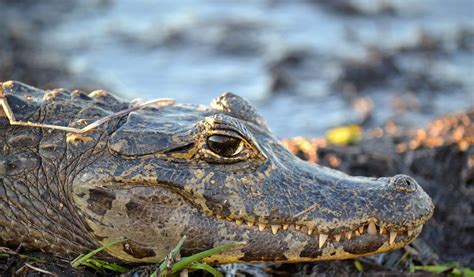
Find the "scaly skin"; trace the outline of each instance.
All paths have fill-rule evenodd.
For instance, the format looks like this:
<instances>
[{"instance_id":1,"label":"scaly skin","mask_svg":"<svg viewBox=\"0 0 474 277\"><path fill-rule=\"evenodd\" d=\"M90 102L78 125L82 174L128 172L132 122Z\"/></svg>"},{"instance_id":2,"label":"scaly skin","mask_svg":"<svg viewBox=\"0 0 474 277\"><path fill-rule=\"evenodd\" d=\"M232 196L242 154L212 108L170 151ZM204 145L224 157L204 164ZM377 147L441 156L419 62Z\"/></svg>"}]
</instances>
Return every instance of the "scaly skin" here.
<instances>
[{"instance_id":1,"label":"scaly skin","mask_svg":"<svg viewBox=\"0 0 474 277\"><path fill-rule=\"evenodd\" d=\"M401 174L390 178L352 177L338 171L305 162L290 153L271 133L264 121L246 101L228 92L214 100L209 107L177 104L159 108L149 107L110 121L88 133L80 135L50 129L10 125L6 118L0 118L0 209L0 245L21 245L66 257L73 257L116 239L129 238L126 242L109 248L108 254L116 259L128 262L157 262L167 255L183 235L188 236L182 250L186 255L230 242L247 242L246 246L208 258L210 263L280 261L297 262L351 258L394 250L407 244L419 235L423 225L432 215L434 208L430 198L412 178ZM61 89L46 92L10 80L0 86L17 120L37 122L80 128L98 119L132 106L103 91L96 91L87 95L78 91L71 92Z\"/></svg>"}]
</instances>

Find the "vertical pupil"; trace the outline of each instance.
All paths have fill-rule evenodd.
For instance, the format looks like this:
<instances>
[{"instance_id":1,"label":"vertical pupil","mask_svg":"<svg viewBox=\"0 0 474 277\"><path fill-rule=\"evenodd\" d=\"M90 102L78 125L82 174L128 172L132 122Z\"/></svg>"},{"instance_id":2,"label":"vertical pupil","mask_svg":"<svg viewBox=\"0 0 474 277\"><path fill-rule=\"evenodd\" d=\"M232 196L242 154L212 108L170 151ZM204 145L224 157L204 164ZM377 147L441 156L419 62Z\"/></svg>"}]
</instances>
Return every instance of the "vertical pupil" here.
<instances>
[{"instance_id":1,"label":"vertical pupil","mask_svg":"<svg viewBox=\"0 0 474 277\"><path fill-rule=\"evenodd\" d=\"M207 143L209 148L214 152L219 155L226 157L230 157L234 155L235 155L239 148L241 143L241 140L236 138L222 135L214 135L209 137L208 136Z\"/></svg>"}]
</instances>

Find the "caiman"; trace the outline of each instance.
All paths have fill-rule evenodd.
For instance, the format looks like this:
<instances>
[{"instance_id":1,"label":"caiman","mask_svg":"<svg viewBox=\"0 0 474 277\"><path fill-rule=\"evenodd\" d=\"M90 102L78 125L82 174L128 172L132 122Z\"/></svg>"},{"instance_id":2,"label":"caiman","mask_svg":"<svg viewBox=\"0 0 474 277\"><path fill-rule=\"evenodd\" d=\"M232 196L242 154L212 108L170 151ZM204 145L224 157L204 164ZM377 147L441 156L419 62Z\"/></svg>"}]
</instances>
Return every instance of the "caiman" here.
<instances>
[{"instance_id":1,"label":"caiman","mask_svg":"<svg viewBox=\"0 0 474 277\"><path fill-rule=\"evenodd\" d=\"M206 259L211 263L280 261L293 262L344 259L390 251L405 246L419 235L425 222L432 216L434 207L430 198L412 177L404 175L389 177L353 177L341 172L304 161L290 153L271 132L264 120L247 101L231 93L226 93L213 100L209 106L168 103L164 105L133 109L136 103L121 100L102 90L89 93L59 89L45 91L14 81L1 83L0 96L4 104L0 114L0 244L41 251L68 258L87 252L109 242L123 238L127 240L106 250L111 259L127 262L157 262L166 256L183 236L188 236L182 248L184 254L194 253L231 242L242 242L246 245ZM109 119L83 133L67 130L83 127L104 117ZM30 122L30 126L15 124L8 116L7 107L18 122ZM46 126L64 126L66 130L58 130Z\"/></svg>"}]
</instances>

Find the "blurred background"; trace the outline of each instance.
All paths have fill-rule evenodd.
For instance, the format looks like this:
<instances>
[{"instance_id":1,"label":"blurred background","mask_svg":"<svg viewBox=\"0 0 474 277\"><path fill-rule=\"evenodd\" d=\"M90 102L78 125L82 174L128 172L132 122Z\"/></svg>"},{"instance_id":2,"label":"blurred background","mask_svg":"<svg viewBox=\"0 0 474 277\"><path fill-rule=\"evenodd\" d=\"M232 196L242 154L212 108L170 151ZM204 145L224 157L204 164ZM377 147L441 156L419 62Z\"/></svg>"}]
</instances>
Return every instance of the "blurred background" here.
<instances>
[{"instance_id":1,"label":"blurred background","mask_svg":"<svg viewBox=\"0 0 474 277\"><path fill-rule=\"evenodd\" d=\"M70 89L78 88L88 91L105 88L129 99L142 98L174 97L180 102L205 104L224 91L231 91L248 99L264 116L278 137L304 136L309 137L321 136L328 128L353 123L369 128L383 125L391 121L408 126L421 126L441 115L468 110L474 103L474 0L423 0L337 1L309 0L287 1L279 0L243 1L101 0L67 1L0 0L0 80L14 79L43 88L64 87Z\"/></svg>"}]
</instances>

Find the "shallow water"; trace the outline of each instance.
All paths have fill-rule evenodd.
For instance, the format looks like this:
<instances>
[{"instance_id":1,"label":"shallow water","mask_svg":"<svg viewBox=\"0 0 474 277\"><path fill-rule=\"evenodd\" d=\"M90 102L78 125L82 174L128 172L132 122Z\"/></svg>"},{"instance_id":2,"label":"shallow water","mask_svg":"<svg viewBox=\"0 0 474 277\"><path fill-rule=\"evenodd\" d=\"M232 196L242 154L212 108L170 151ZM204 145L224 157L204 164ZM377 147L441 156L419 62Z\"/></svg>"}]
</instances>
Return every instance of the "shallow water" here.
<instances>
[{"instance_id":1,"label":"shallow water","mask_svg":"<svg viewBox=\"0 0 474 277\"><path fill-rule=\"evenodd\" d=\"M455 35L461 26L470 30L474 29L474 1L460 0L448 3L442 0L406 1L356 1L356 5L368 14L357 16L349 16L329 10L308 1L172 1L123 0L119 1L81 1L78 7L47 33L44 39L49 47L60 50L67 54L68 65L77 76L97 80L113 91L130 98L143 98L174 97L180 102L205 104L224 91L231 91L245 97L257 107L279 137L304 136L320 136L330 127L360 121L358 113L333 83L341 76L346 59L364 59L369 46L374 46L389 52L399 47L416 43L421 29L444 41L448 54L403 56L395 60L405 68L427 73L443 83L459 83L435 92L429 90L421 92L405 93L403 85L386 85L362 91L357 95L370 97L374 107L372 118L367 127L380 126L388 120L394 120L411 125L422 125L437 115L464 110L474 105L474 52L457 50ZM272 77L270 66L293 50L303 50L313 54L312 63L296 76L293 86L276 93L271 90ZM385 2L393 6L396 14L378 14L377 9ZM397 108L397 101L416 103L406 110Z\"/></svg>"}]
</instances>

